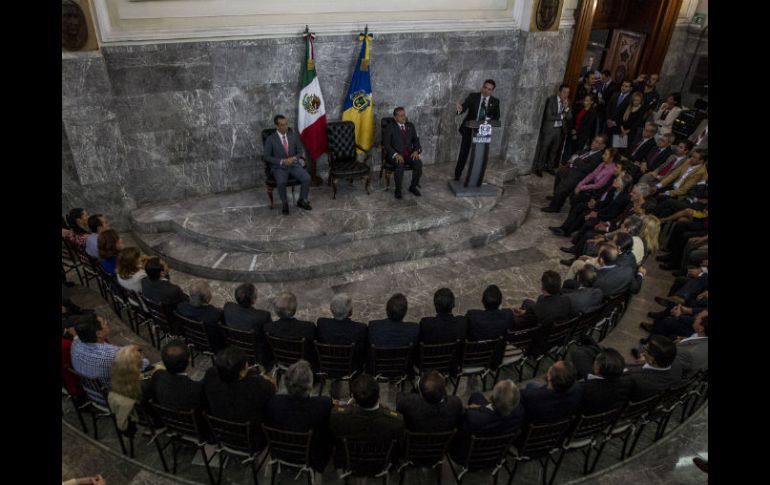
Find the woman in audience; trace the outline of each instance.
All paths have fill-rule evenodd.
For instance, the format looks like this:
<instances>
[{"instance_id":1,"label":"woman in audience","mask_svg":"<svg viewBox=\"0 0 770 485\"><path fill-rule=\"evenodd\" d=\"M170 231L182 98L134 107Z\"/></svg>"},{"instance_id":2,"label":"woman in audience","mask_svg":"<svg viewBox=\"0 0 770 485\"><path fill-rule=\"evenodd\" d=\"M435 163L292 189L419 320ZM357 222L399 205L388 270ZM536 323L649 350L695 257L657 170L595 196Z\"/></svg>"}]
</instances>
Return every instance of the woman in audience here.
<instances>
[{"instance_id":1,"label":"woman in audience","mask_svg":"<svg viewBox=\"0 0 770 485\"><path fill-rule=\"evenodd\" d=\"M98 244L99 258L103 269L108 273L116 277L117 256L124 247L123 241L115 230L110 229L103 232L98 236Z\"/></svg>"},{"instance_id":2,"label":"woman in audience","mask_svg":"<svg viewBox=\"0 0 770 485\"><path fill-rule=\"evenodd\" d=\"M620 134L626 137L626 143L635 138L638 131L643 124L643 117L645 112L643 102L644 98L642 92L636 91L631 96L631 100L620 120Z\"/></svg>"},{"instance_id":3,"label":"woman in audience","mask_svg":"<svg viewBox=\"0 0 770 485\"><path fill-rule=\"evenodd\" d=\"M563 160L567 160L574 153L584 148L586 144L593 138L595 132L597 115L593 96L589 93L582 96L582 103L576 102L576 114L572 120L571 135L569 139L563 156Z\"/></svg>"},{"instance_id":4,"label":"woman in audience","mask_svg":"<svg viewBox=\"0 0 770 485\"><path fill-rule=\"evenodd\" d=\"M144 268L147 258L135 247L128 247L119 252L117 259L117 279L119 284L126 289L139 293L141 292L141 281L146 275Z\"/></svg>"},{"instance_id":5,"label":"woman in audience","mask_svg":"<svg viewBox=\"0 0 770 485\"><path fill-rule=\"evenodd\" d=\"M682 110L680 106L680 96L677 92L668 96L665 102L654 112L652 121L658 126L658 135L662 135L671 133L674 120L678 117Z\"/></svg>"},{"instance_id":6,"label":"woman in audience","mask_svg":"<svg viewBox=\"0 0 770 485\"><path fill-rule=\"evenodd\" d=\"M653 215L646 215L642 217L642 221L638 236L642 240L644 247L644 257L646 257L650 254L658 250L659 246L659 242L660 228L661 224L659 219Z\"/></svg>"},{"instance_id":7,"label":"woman in audience","mask_svg":"<svg viewBox=\"0 0 770 485\"><path fill-rule=\"evenodd\" d=\"M112 388L108 395L108 401L110 408L116 416L118 428L123 431L135 432L135 427L129 418L134 418L133 422L138 420L134 407L136 403L141 397L141 389L143 358L141 350L138 345L128 345L121 348L117 353L112 365Z\"/></svg>"}]
</instances>

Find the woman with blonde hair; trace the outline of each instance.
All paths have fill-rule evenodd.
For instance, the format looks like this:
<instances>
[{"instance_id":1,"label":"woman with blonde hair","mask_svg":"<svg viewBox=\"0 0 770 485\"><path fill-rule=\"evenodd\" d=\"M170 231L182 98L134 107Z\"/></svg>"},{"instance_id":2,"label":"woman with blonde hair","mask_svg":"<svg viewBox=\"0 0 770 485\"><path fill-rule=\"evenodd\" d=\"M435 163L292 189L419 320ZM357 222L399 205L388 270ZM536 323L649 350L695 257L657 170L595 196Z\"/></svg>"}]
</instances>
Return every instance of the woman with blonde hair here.
<instances>
[{"instance_id":1,"label":"woman with blonde hair","mask_svg":"<svg viewBox=\"0 0 770 485\"><path fill-rule=\"evenodd\" d=\"M659 240L661 224L660 220L653 215L646 215L642 217L642 224L638 236L644 244L644 249L645 257L659 249Z\"/></svg>"},{"instance_id":2,"label":"woman with blonde hair","mask_svg":"<svg viewBox=\"0 0 770 485\"><path fill-rule=\"evenodd\" d=\"M118 428L123 432L129 429L129 418L133 416L136 422L134 406L141 397L141 390L143 359L142 352L138 345L128 345L121 348L115 356L112 366L112 375L111 379L112 387L108 395L108 402L111 410L116 416Z\"/></svg>"},{"instance_id":3,"label":"woman with blonde hair","mask_svg":"<svg viewBox=\"0 0 770 485\"><path fill-rule=\"evenodd\" d=\"M147 276L143 266L146 262L147 256L142 255L139 249L135 247L126 247L117 255L117 279L119 284L123 287L134 292L141 293L141 280Z\"/></svg>"},{"instance_id":4,"label":"woman with blonde hair","mask_svg":"<svg viewBox=\"0 0 770 485\"><path fill-rule=\"evenodd\" d=\"M643 95L640 91L636 91L631 95L631 99L620 121L620 134L626 137L626 145L633 139L643 123L645 111L643 103L644 99Z\"/></svg>"}]
</instances>

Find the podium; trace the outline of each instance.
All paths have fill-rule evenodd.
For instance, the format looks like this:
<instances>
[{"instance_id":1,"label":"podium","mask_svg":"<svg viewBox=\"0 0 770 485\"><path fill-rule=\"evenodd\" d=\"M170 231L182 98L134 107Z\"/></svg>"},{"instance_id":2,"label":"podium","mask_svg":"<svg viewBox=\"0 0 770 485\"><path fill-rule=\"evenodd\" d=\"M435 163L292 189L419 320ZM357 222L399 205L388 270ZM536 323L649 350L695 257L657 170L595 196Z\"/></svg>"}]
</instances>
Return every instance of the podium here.
<instances>
[{"instance_id":1,"label":"podium","mask_svg":"<svg viewBox=\"0 0 770 485\"><path fill-rule=\"evenodd\" d=\"M497 194L497 188L489 184L483 184L483 181L488 159L489 146L491 142L492 134L492 128L501 126L499 120L477 121L467 121L464 126L472 130L472 146L465 179L460 181L450 180L449 185L456 197L495 197Z\"/></svg>"}]
</instances>

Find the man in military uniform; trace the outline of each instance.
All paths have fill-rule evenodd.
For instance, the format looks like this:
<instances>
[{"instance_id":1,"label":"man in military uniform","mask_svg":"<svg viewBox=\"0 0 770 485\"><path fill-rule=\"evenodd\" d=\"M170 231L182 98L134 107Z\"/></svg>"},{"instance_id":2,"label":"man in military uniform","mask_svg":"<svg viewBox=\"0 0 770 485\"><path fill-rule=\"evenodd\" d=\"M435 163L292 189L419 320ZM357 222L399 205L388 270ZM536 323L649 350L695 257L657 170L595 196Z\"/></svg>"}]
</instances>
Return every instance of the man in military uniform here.
<instances>
[{"instance_id":1,"label":"man in military uniform","mask_svg":"<svg viewBox=\"0 0 770 485\"><path fill-rule=\"evenodd\" d=\"M355 402L348 405L338 405L333 407L331 413L329 427L334 437L335 447L334 463L336 468L345 468L345 454L343 439L347 438L348 442L355 440L371 442L384 442L388 443L392 440L397 440L391 455L395 460L404 432L404 423L402 415L379 404L379 385L373 377L366 374L362 374L352 382L350 388Z\"/></svg>"}]
</instances>

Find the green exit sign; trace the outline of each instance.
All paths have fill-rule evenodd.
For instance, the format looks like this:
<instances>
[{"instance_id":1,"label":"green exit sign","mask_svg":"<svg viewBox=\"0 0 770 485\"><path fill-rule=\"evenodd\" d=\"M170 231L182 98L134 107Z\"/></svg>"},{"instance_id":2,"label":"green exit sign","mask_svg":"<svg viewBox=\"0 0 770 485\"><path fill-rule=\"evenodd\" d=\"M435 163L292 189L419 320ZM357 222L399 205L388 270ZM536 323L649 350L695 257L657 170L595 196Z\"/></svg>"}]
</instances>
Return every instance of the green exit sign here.
<instances>
[{"instance_id":1,"label":"green exit sign","mask_svg":"<svg viewBox=\"0 0 770 485\"><path fill-rule=\"evenodd\" d=\"M707 14L701 13L695 13L693 16L692 20L692 24L699 25L703 25L706 15Z\"/></svg>"}]
</instances>

